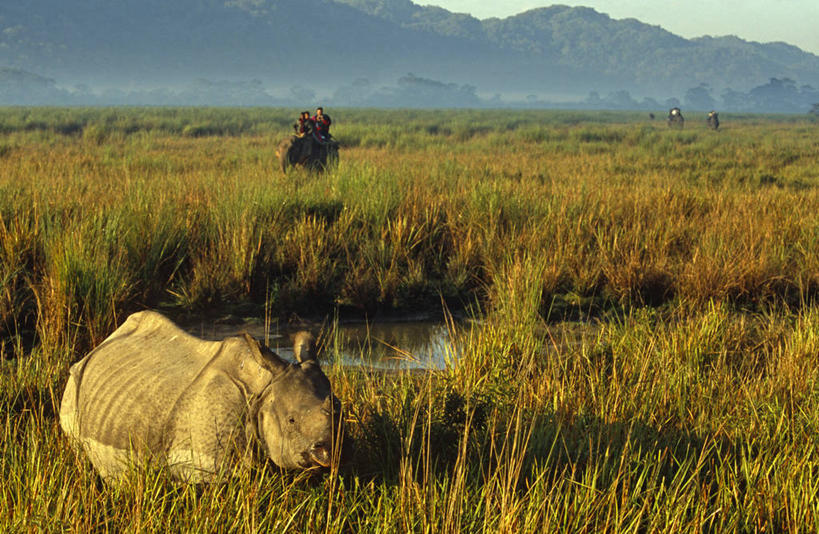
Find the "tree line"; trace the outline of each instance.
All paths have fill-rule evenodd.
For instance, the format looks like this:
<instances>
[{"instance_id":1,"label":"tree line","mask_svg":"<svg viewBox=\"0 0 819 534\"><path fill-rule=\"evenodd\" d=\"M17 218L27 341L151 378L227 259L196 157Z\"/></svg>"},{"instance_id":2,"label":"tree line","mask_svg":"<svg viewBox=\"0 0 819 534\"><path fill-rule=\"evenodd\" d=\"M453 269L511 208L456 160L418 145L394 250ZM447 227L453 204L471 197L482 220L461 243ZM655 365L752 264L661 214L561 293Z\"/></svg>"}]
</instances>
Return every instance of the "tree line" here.
<instances>
[{"instance_id":1,"label":"tree line","mask_svg":"<svg viewBox=\"0 0 819 534\"><path fill-rule=\"evenodd\" d=\"M482 96L474 85L450 83L409 73L401 77L392 85L379 85L363 77L339 86L330 93L319 95L314 88L299 84L286 88L270 89L257 79L241 81L218 81L199 79L179 88L125 89L110 88L96 92L85 84L68 88L58 85L56 80L18 69L0 68L0 105L54 105L107 106L127 105L216 106L252 106L303 107L306 102L321 101L329 105L352 107L463 108L545 108L633 110L658 110L677 106L697 110L715 109L737 112L816 113L816 105L819 101L819 90L808 84L801 84L789 78L770 78L768 82L744 91L727 88L718 93L708 84L703 83L686 90L680 99L676 96L658 97L646 96L638 99L625 90L613 91L603 95L592 89L584 99L556 101L533 94L521 98L500 95Z\"/></svg>"}]
</instances>

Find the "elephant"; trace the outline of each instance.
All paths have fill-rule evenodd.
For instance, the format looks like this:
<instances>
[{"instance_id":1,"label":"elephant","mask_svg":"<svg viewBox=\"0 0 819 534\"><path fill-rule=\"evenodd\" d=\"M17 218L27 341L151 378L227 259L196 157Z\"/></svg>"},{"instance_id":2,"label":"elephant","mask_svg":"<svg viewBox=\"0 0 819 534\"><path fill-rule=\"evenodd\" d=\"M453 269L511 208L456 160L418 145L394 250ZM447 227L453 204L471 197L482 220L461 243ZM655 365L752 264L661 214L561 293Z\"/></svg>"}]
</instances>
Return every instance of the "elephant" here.
<instances>
[{"instance_id":1,"label":"elephant","mask_svg":"<svg viewBox=\"0 0 819 534\"><path fill-rule=\"evenodd\" d=\"M714 130L718 130L720 122L719 121L718 113L713 110L709 112L707 119L707 123L710 128Z\"/></svg>"},{"instance_id":2,"label":"elephant","mask_svg":"<svg viewBox=\"0 0 819 534\"><path fill-rule=\"evenodd\" d=\"M674 107L670 109L667 119L668 126L673 128L682 129L684 126L684 118L679 107Z\"/></svg>"},{"instance_id":3,"label":"elephant","mask_svg":"<svg viewBox=\"0 0 819 534\"><path fill-rule=\"evenodd\" d=\"M319 171L336 164L338 160L338 144L333 138L323 142L317 140L312 134L301 136L292 136L282 141L277 148L276 155L279 160L282 172L286 173L289 166L295 166L300 165L308 169Z\"/></svg>"},{"instance_id":4,"label":"elephant","mask_svg":"<svg viewBox=\"0 0 819 534\"><path fill-rule=\"evenodd\" d=\"M268 459L283 469L307 469L331 466L337 459L342 436L341 406L316 358L313 337L305 331L297 334L294 349L297 363L288 363L247 334L209 342L185 333L166 317L154 311L142 311L133 314L93 351L71 367L59 410L60 425L77 449L84 451L103 480L118 479L135 466L165 465L173 478L192 483L213 482L233 473L236 466Z\"/></svg>"}]
</instances>

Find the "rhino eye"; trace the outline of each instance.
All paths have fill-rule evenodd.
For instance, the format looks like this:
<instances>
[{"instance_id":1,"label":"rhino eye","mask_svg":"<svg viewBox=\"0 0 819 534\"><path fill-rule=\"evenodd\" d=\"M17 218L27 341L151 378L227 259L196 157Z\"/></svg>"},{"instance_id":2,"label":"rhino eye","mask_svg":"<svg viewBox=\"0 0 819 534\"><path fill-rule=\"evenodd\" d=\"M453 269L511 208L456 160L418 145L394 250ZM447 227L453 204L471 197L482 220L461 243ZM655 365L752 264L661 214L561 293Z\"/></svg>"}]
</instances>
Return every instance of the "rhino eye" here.
<instances>
[{"instance_id":1,"label":"rhino eye","mask_svg":"<svg viewBox=\"0 0 819 534\"><path fill-rule=\"evenodd\" d=\"M292 417L289 418L289 423L291 424L295 424L295 419Z\"/></svg>"}]
</instances>

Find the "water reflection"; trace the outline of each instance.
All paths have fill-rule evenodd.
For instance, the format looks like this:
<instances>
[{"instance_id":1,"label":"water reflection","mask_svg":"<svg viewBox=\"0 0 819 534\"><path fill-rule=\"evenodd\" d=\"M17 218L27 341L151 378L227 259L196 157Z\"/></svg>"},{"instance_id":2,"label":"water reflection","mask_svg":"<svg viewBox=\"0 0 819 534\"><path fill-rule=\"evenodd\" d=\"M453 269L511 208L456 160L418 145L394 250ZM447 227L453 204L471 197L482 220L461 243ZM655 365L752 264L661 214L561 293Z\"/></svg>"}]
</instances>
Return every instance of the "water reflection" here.
<instances>
[{"instance_id":1,"label":"water reflection","mask_svg":"<svg viewBox=\"0 0 819 534\"><path fill-rule=\"evenodd\" d=\"M368 366L386 369L444 369L447 363L455 360L449 329L441 322L386 322L384 323L342 325L336 328L325 341L330 352L339 355L343 364Z\"/></svg>"},{"instance_id":2,"label":"water reflection","mask_svg":"<svg viewBox=\"0 0 819 534\"><path fill-rule=\"evenodd\" d=\"M448 326L445 322L424 320L420 321L390 321L371 323L345 323L310 329L317 334L322 348L320 355L322 362L336 362L345 365L387 370L442 369L457 362L461 353L457 339L462 339L475 324L470 322L458 322ZM246 332L258 339L265 340L268 345L281 356L292 361L294 357L292 348L293 336L301 327L287 328L275 324L266 326L260 321L248 321L228 325L203 321L182 328L190 333L204 339L216 340ZM555 353L579 350L583 344L593 343L601 331L601 325L581 322L567 322L545 326L541 333L543 337L542 357L547 358Z\"/></svg>"},{"instance_id":3,"label":"water reflection","mask_svg":"<svg viewBox=\"0 0 819 534\"><path fill-rule=\"evenodd\" d=\"M336 357L342 365L363 366L381 369L442 369L456 358L449 330L445 323L434 321L391 321L389 322L340 324L324 328L319 332L319 340L323 348L323 360L335 361ZM246 332L258 339L263 339L278 355L293 361L292 337L300 328L285 328L253 322L227 325L201 322L183 327L186 331L203 339L216 340Z\"/></svg>"}]
</instances>

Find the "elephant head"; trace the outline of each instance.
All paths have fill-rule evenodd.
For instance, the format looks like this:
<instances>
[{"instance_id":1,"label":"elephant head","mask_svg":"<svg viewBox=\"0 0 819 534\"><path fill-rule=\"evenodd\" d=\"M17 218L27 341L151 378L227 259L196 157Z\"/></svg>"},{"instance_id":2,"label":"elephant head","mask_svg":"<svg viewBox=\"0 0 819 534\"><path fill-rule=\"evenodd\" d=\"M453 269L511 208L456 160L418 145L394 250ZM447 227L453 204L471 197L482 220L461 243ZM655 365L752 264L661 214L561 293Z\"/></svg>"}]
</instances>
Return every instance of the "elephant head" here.
<instances>
[{"instance_id":1,"label":"elephant head","mask_svg":"<svg viewBox=\"0 0 819 534\"><path fill-rule=\"evenodd\" d=\"M309 134L301 137L293 136L282 141L276 151L282 173L286 173L289 166L299 166L318 171L325 169L328 164L335 164L338 159L338 143L332 139L325 142L319 142Z\"/></svg>"}]
</instances>

